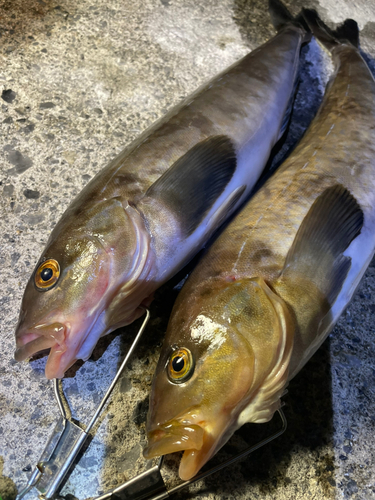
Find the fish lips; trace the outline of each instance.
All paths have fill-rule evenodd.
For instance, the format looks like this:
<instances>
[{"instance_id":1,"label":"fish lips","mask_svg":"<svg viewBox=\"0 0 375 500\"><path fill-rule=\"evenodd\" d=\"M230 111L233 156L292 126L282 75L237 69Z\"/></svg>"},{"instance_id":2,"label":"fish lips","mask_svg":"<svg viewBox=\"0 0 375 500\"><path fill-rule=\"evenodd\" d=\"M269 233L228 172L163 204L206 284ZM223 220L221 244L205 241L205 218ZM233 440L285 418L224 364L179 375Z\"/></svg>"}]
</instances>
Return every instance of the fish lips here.
<instances>
[{"instance_id":1,"label":"fish lips","mask_svg":"<svg viewBox=\"0 0 375 500\"><path fill-rule=\"evenodd\" d=\"M44 350L53 348L55 351L63 353L67 350L66 341L70 330L68 326L58 322L56 322L49 324L39 324L27 329L16 330L16 342L17 348L14 356L16 361L22 361Z\"/></svg>"},{"instance_id":2,"label":"fish lips","mask_svg":"<svg viewBox=\"0 0 375 500\"><path fill-rule=\"evenodd\" d=\"M45 318L42 323L31 326L20 323L16 330L16 342L17 348L14 356L16 361L22 361L31 357L41 351L50 349L45 369L45 375L47 379L59 378L63 378L66 371L79 359L88 359L91 354L92 349L103 330L102 322L98 326L98 337L95 337L94 345L89 344L86 350L86 352L82 353L82 347L91 333L98 318L88 315L84 317L77 311L72 320L68 318L64 318L64 323L60 321L61 314L55 315L56 320L53 313L49 317L51 318L50 322Z\"/></svg>"},{"instance_id":3,"label":"fish lips","mask_svg":"<svg viewBox=\"0 0 375 500\"><path fill-rule=\"evenodd\" d=\"M194 449L198 450L202 447L205 430L201 426L197 425L175 425L171 424L155 430L148 433L149 443L142 454L148 459L166 454L189 449Z\"/></svg>"},{"instance_id":4,"label":"fish lips","mask_svg":"<svg viewBox=\"0 0 375 500\"><path fill-rule=\"evenodd\" d=\"M144 449L143 454L146 459L150 459L159 456L180 451L184 451L179 468L179 475L182 480L188 480L197 474L202 466L211 458L214 441L213 437L206 431L202 425L191 424L187 425L181 424L166 424L148 433L148 446Z\"/></svg>"}]
</instances>

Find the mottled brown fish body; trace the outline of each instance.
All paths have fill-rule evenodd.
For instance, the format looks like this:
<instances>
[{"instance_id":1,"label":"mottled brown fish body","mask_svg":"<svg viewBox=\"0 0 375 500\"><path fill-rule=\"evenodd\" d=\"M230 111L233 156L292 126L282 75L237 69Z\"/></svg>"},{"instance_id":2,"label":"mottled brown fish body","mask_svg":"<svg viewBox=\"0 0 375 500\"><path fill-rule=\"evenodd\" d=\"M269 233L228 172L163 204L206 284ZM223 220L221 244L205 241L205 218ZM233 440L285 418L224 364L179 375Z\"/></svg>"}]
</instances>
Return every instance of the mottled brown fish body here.
<instances>
[{"instance_id":1,"label":"mottled brown fish body","mask_svg":"<svg viewBox=\"0 0 375 500\"><path fill-rule=\"evenodd\" d=\"M147 428L150 442L144 453L147 458L174 451L169 445L164 445L161 431L168 435L171 424L175 435L183 423L185 429L190 425L189 442L180 465L180 477L190 479L227 440L237 428L246 422L266 422L280 406L280 398L288 382L308 360L326 337L353 294L374 253L375 245L375 82L358 49L348 42L342 43L334 39L331 47L335 70L318 113L301 142L291 156L233 220L203 257L184 286L174 306L152 388ZM205 432L200 440L194 441L194 425L200 425ZM179 380L179 371L184 361L183 384Z\"/></svg>"},{"instance_id":2,"label":"mottled brown fish body","mask_svg":"<svg viewBox=\"0 0 375 500\"><path fill-rule=\"evenodd\" d=\"M75 360L88 358L100 336L131 322L143 313L142 306L149 304L153 292L184 265L198 252L214 231L248 196L266 164L271 149L285 128L294 91L301 44L306 39L306 31L288 19L286 24L274 38L236 63L175 108L142 135L92 180L72 203L54 229L25 291L16 335L17 343L16 360L22 360L42 349L51 348L46 368L47 378L62 377L65 371Z\"/></svg>"},{"instance_id":3,"label":"mottled brown fish body","mask_svg":"<svg viewBox=\"0 0 375 500\"><path fill-rule=\"evenodd\" d=\"M336 70L330 83L322 106L305 136L292 155L279 170L253 198L224 232L199 265L197 271L184 289L179 300L183 301L185 296L198 287L208 288L218 281L260 276L283 297L282 285L279 279L288 253L302 222L316 198L328 188L338 184L346 187L359 204L364 214L364 223L361 233L352 244L352 265L347 284L332 310L332 326L349 301L374 253L375 200L375 81L357 49L347 44L334 49L333 54ZM295 296L290 296L293 290L287 289L288 296L282 298L292 305L297 318L309 309L301 296L300 288L296 285ZM313 327L304 341L305 347L313 342L317 329ZM292 356L291 366L302 367L299 358ZM296 337L295 346L301 343ZM311 304L311 297L305 298ZM305 286L313 287L310 282Z\"/></svg>"}]
</instances>

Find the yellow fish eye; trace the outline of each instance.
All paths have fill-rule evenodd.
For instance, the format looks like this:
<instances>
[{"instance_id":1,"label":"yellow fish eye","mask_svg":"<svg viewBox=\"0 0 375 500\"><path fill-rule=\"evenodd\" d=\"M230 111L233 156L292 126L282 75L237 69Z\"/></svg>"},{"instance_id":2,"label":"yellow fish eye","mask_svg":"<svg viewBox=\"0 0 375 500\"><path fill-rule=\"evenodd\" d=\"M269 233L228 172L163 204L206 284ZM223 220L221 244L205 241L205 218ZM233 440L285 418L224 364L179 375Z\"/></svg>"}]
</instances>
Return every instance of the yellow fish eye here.
<instances>
[{"instance_id":1,"label":"yellow fish eye","mask_svg":"<svg viewBox=\"0 0 375 500\"><path fill-rule=\"evenodd\" d=\"M35 273L34 282L37 288L42 291L46 291L50 289L55 286L59 278L60 274L60 268L59 264L56 260L52 259L48 259L39 266Z\"/></svg>"},{"instance_id":2,"label":"yellow fish eye","mask_svg":"<svg viewBox=\"0 0 375 500\"><path fill-rule=\"evenodd\" d=\"M192 354L190 350L186 348L176 348L171 355L167 366L167 370L168 376L171 381L175 383L181 383L186 381L193 374L194 368L194 362Z\"/></svg>"}]
</instances>

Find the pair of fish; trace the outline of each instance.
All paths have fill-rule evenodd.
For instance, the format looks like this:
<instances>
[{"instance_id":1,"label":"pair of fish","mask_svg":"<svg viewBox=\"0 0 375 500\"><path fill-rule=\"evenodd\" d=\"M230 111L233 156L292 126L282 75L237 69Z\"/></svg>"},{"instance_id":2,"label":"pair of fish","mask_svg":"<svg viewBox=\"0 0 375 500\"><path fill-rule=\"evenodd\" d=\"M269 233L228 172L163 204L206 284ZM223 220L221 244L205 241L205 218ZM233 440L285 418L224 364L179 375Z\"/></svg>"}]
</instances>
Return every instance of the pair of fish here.
<instances>
[{"instance_id":1,"label":"pair of fish","mask_svg":"<svg viewBox=\"0 0 375 500\"><path fill-rule=\"evenodd\" d=\"M325 339L351 298L375 252L375 81L358 49L358 26L349 19L335 32L330 31L313 11L303 11L303 16L314 34L331 52L335 68L318 113L295 151L242 210L207 251L183 287L174 307L153 382L147 428L149 443L143 454L148 458L184 450L179 472L181 479L190 480L240 426L247 422L259 423L269 421L280 406L280 399L289 381L296 375Z\"/></svg>"},{"instance_id":2,"label":"pair of fish","mask_svg":"<svg viewBox=\"0 0 375 500\"><path fill-rule=\"evenodd\" d=\"M374 252L374 143L374 81L358 50L358 32L355 24L347 22L337 34L330 32L308 12L304 13L315 34L331 49L337 69L320 111L295 153L259 192L216 241L187 282L175 305L153 384L148 422L149 445L144 454L146 458L185 449L179 472L183 479L191 478L242 423L268 421L279 406L280 397L287 384L320 345L350 299ZM300 47L310 37L301 22L293 19L276 0L271 1L271 12L279 34L205 86L145 133L88 184L54 229L26 289L17 330L16 359L22 360L43 349L51 348L45 371L48 378L60 377L78 359L87 359L101 336L134 320L151 300L152 293L190 259L202 247L218 226L234 212L250 193L263 168L274 145L285 129L293 100Z\"/></svg>"}]
</instances>

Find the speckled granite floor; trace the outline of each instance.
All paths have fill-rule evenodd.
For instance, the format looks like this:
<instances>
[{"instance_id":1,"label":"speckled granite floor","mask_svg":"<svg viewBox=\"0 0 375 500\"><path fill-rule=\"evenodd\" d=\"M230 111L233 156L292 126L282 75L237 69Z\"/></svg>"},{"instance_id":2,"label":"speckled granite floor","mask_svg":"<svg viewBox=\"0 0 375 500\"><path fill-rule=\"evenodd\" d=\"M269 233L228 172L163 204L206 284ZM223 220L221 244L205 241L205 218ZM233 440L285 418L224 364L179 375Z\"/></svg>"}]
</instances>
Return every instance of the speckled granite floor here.
<instances>
[{"instance_id":1,"label":"speckled granite floor","mask_svg":"<svg viewBox=\"0 0 375 500\"><path fill-rule=\"evenodd\" d=\"M45 357L21 365L13 361L14 340L13 335L23 288L53 226L70 201L100 168L158 117L209 78L274 34L264 0L146 0L141 2L106 0L0 0L0 193L0 276L1 282L0 307L0 497L11 500L25 484L49 436L58 415L51 384L43 378ZM373 440L375 424L375 265L373 261L352 303L326 343L290 385L285 410L289 425L285 435L244 461L181 494L181 498L221 499L367 499L375 499L375 466ZM109 490L145 466L140 454L145 441L144 428L149 386L170 309L183 273L159 292L152 308L152 317L143 342L122 379L93 439L59 494L67 500L83 500ZM63 384L75 418L87 422L113 375L138 325L131 325L122 336L113 334L102 340L89 361L70 370ZM303 50L301 80L287 143L275 159L274 165L300 137L318 107L330 67L328 58L314 42ZM326 21L337 22L351 16L360 23L362 47L375 74L375 12L371 0L327 0L287 1L295 14L302 5L316 7ZM237 434L220 454L222 459L269 428L245 426ZM25 500L36 500L36 490L28 494Z\"/></svg>"}]
</instances>

